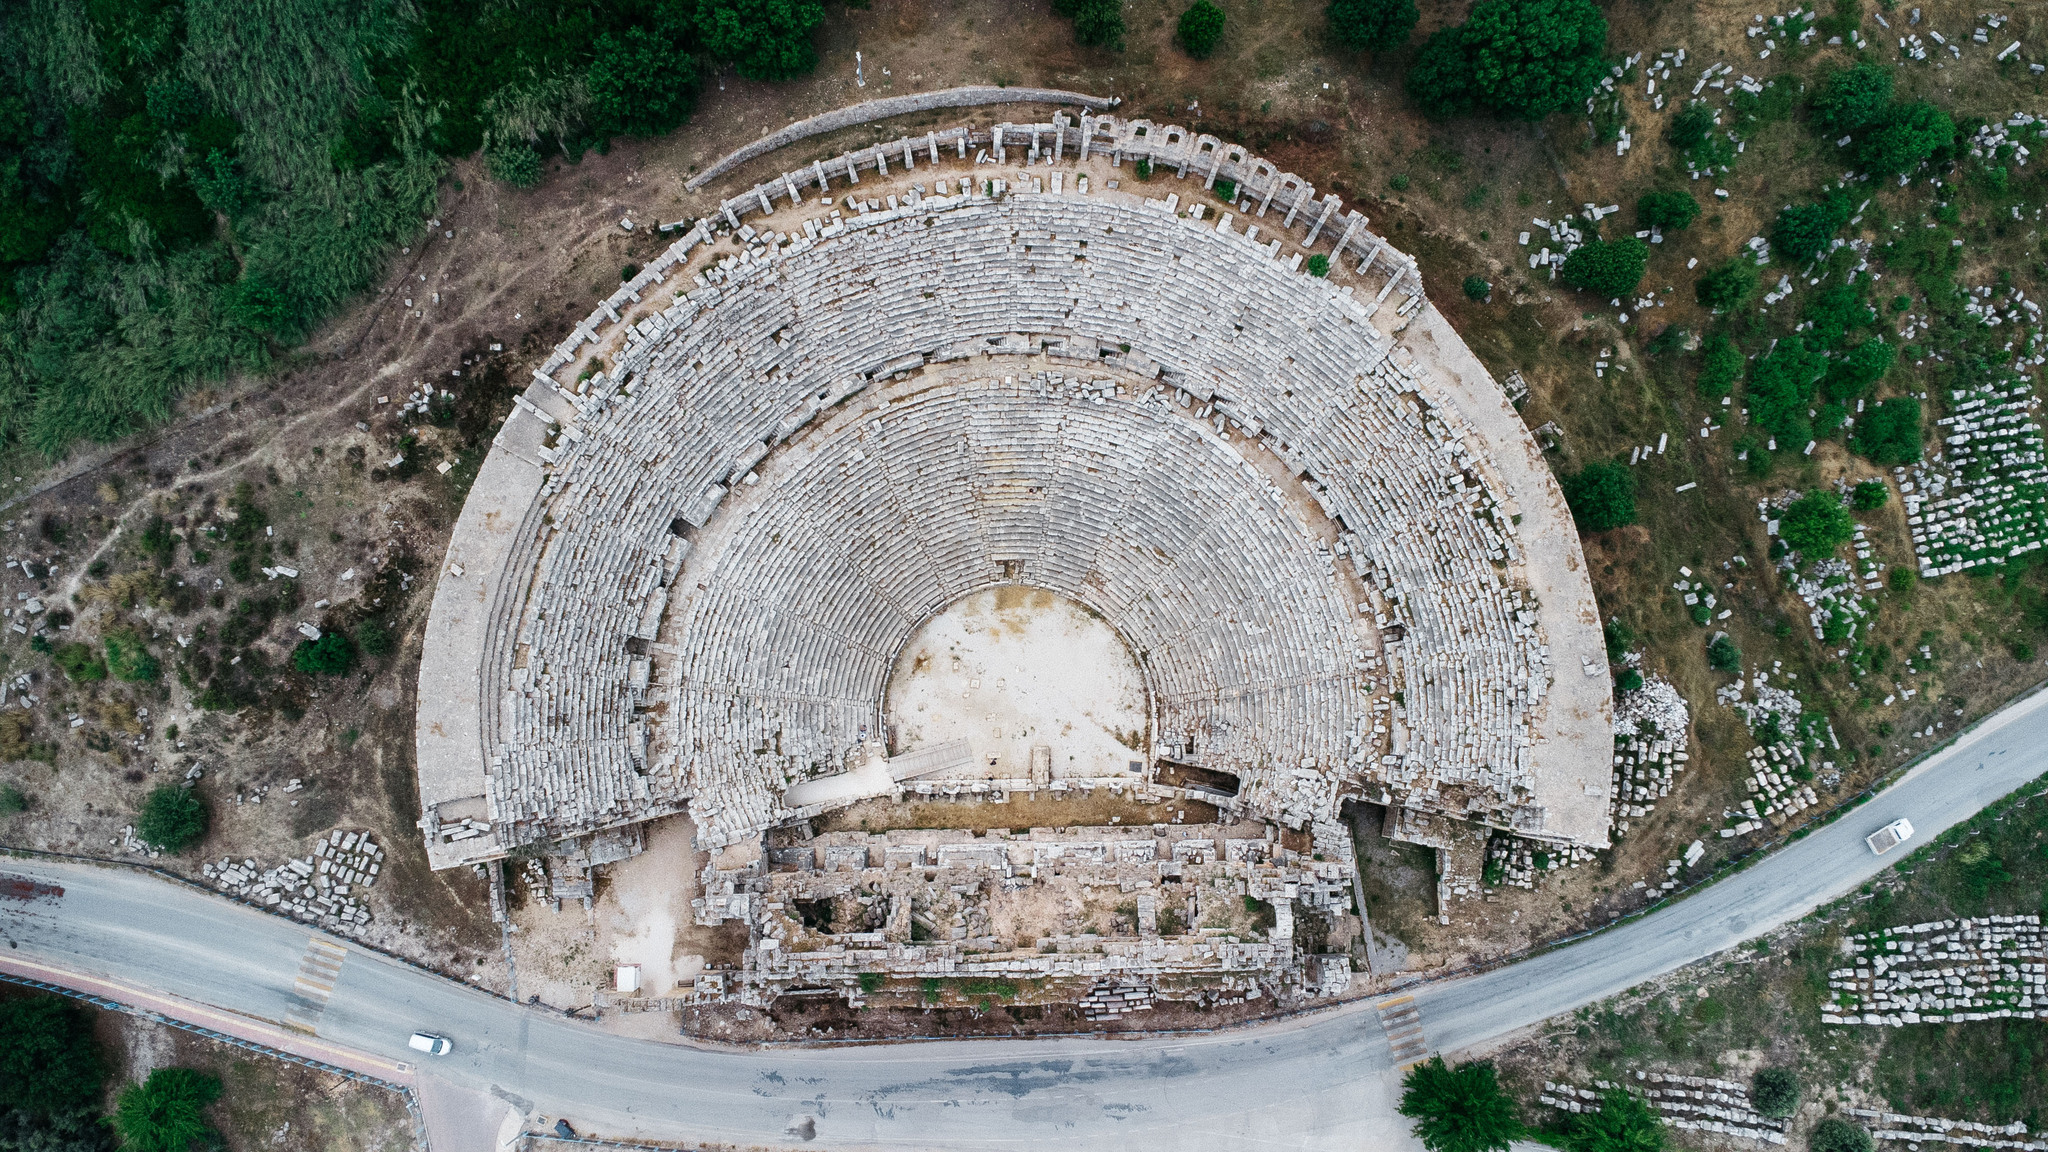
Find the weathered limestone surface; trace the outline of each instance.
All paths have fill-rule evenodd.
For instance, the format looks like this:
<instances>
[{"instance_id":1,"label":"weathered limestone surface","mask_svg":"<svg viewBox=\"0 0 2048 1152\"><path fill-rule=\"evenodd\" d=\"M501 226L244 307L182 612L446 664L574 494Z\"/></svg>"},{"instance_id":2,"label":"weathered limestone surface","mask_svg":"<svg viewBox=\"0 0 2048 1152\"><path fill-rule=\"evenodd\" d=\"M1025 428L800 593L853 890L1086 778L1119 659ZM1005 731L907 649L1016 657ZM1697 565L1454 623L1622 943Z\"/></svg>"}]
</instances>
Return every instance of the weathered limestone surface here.
<instances>
[{"instance_id":1,"label":"weathered limestone surface","mask_svg":"<svg viewBox=\"0 0 2048 1152\"><path fill-rule=\"evenodd\" d=\"M1330 821L1344 797L1481 821L1536 838L1604 845L1612 712L1590 592L1569 516L1529 437L1483 369L1423 297L1413 263L1298 179L1238 149L1173 128L1084 116L1082 125L1008 125L878 145L738 197L603 303L543 365L520 408L472 494L436 595L419 717L424 822L437 866L689 808L707 843L734 844L796 814L781 798L791 783L839 771L876 734L887 662L922 616L955 595L997 582L1032 582L1076 598L1136 633L1158 717L1152 753L1240 775L1239 813L1301 827ZM1283 235L1321 236L1386 279L1370 302L1304 273L1257 229L1104 190L1100 163L1139 153L1194 180L1239 179L1238 202ZM1256 443L1339 531L1317 542L1272 506L1240 457L1237 490L1196 480L1233 441ZM762 214L856 173L936 166L935 181L845 213L815 201L802 213ZM976 416L946 417L942 397L845 428L833 413L884 399L891 381L966 378ZM736 527L726 509L777 472L792 445L826 463ZM683 283L673 268L727 220L746 244ZM601 342L608 369L569 386L552 374L578 364L584 342ZM1059 167L1093 155L1096 189ZM692 549L712 537L736 541L715 563Z\"/></svg>"}]
</instances>

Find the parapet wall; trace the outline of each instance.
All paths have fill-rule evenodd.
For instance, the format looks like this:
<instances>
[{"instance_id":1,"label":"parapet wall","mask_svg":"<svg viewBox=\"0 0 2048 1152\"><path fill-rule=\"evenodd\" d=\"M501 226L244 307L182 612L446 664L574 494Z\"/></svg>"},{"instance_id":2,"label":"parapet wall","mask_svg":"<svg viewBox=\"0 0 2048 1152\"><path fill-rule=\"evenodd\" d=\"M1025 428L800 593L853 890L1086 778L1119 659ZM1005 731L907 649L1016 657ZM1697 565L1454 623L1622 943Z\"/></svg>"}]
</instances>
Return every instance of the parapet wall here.
<instances>
[{"instance_id":1,"label":"parapet wall","mask_svg":"<svg viewBox=\"0 0 2048 1152\"><path fill-rule=\"evenodd\" d=\"M1253 214L1265 221L1270 210L1285 210L1273 233L1301 233L1300 247L1311 248L1325 235L1332 235L1330 258L1334 264L1348 255L1360 257L1359 273L1378 267L1387 278L1382 300L1398 285L1413 297L1424 294L1415 259L1370 231L1366 214L1345 208L1335 193L1317 199L1314 186L1301 177L1222 139L1175 125L1082 114L1078 122L1063 112L1048 123L1000 124L985 132L961 126L878 144L784 173L720 203L719 214L736 230L749 214L773 215L777 198L800 204L805 188L828 193L835 178L847 187L857 185L864 170L887 176L892 164L912 171L921 163L938 165L942 148L964 161L973 150L976 163L1041 165L1080 164L1106 154L1114 166L1146 161L1155 175L1171 168L1178 178L1199 177L1212 192L1219 181L1234 183L1239 201L1256 202Z\"/></svg>"},{"instance_id":2,"label":"parapet wall","mask_svg":"<svg viewBox=\"0 0 2048 1152\"><path fill-rule=\"evenodd\" d=\"M811 137L866 123L938 109L973 107L1012 103L1039 103L1105 109L1118 105L1119 99L1057 89L980 86L965 86L930 92L888 97L830 111L795 123L732 152L684 184L687 189L694 192L726 172L750 160Z\"/></svg>"}]
</instances>

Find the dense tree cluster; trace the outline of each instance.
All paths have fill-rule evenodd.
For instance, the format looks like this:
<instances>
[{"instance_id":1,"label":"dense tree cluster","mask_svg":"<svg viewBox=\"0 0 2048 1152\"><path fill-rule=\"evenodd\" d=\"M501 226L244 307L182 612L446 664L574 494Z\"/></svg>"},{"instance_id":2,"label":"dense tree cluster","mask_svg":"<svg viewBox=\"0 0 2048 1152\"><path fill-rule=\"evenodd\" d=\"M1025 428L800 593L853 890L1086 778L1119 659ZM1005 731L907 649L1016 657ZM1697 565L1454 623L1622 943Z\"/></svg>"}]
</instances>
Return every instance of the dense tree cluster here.
<instances>
[{"instance_id":1,"label":"dense tree cluster","mask_svg":"<svg viewBox=\"0 0 2048 1152\"><path fill-rule=\"evenodd\" d=\"M1534 120L1584 104L1605 72L1607 22L1592 0L1479 0L1465 24L1443 27L1427 41L1407 76L1407 91L1431 116L1446 117L1481 110L1505 117Z\"/></svg>"},{"instance_id":2,"label":"dense tree cluster","mask_svg":"<svg viewBox=\"0 0 2048 1152\"><path fill-rule=\"evenodd\" d=\"M1871 407L1859 418L1852 447L1859 453L1881 465L1896 466L1918 461L1922 454L1921 434L1922 412L1919 400L1911 395L1889 399Z\"/></svg>"},{"instance_id":3,"label":"dense tree cluster","mask_svg":"<svg viewBox=\"0 0 2048 1152\"><path fill-rule=\"evenodd\" d=\"M1695 283L1695 296L1700 305L1716 312L1727 312L1741 306L1753 295L1759 279L1755 263L1745 255L1738 255L1706 272Z\"/></svg>"},{"instance_id":4,"label":"dense tree cluster","mask_svg":"<svg viewBox=\"0 0 2048 1152\"><path fill-rule=\"evenodd\" d=\"M1779 213L1771 229L1770 241L1774 255L1789 263L1806 264L1825 252L1837 232L1851 217L1851 206L1846 195L1839 193L1822 202L1785 206Z\"/></svg>"},{"instance_id":5,"label":"dense tree cluster","mask_svg":"<svg viewBox=\"0 0 2048 1152\"><path fill-rule=\"evenodd\" d=\"M1740 349L1725 333L1715 332L1706 337L1701 346L1701 362L1697 385L1702 395L1712 399L1728 395L1735 381L1740 377L1745 361Z\"/></svg>"},{"instance_id":6,"label":"dense tree cluster","mask_svg":"<svg viewBox=\"0 0 2048 1152\"><path fill-rule=\"evenodd\" d=\"M35 996L0 1002L0 1149L28 1152L112 1152L116 1142L97 1112L107 1071L93 1035L91 1018L83 1009L55 996Z\"/></svg>"},{"instance_id":7,"label":"dense tree cluster","mask_svg":"<svg viewBox=\"0 0 2048 1152\"><path fill-rule=\"evenodd\" d=\"M821 0L540 0L514 5L475 0L335 5L283 0L258 19L220 0L140 0L123 4L33 6L0 23L0 438L59 456L80 438L106 442L162 420L183 391L234 372L259 371L379 273L384 254L431 212L446 158L482 151L489 173L513 186L535 184L553 155L573 160L615 136L663 134L688 119L702 59L756 79L785 79L815 67L811 36L824 15Z\"/></svg>"},{"instance_id":8,"label":"dense tree cluster","mask_svg":"<svg viewBox=\"0 0 2048 1152\"><path fill-rule=\"evenodd\" d=\"M1814 127L1828 137L1849 136L1857 164L1867 175L1880 178L1899 176L1953 152L1957 127L1946 113L1924 100L1900 101L1893 100L1894 78L1889 70L1868 61L1830 74L1812 106Z\"/></svg>"}]
</instances>

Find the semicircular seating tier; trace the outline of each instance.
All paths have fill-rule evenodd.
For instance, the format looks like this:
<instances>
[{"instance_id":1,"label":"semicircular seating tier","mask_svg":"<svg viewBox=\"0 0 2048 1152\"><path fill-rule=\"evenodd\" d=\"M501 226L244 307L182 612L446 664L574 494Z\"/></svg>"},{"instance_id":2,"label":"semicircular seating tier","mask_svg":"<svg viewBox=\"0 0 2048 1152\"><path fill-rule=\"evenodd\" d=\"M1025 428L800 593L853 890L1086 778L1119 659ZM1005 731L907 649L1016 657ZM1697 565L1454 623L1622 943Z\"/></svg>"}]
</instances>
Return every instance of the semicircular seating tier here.
<instances>
[{"instance_id":1,"label":"semicircular seating tier","mask_svg":"<svg viewBox=\"0 0 2048 1152\"><path fill-rule=\"evenodd\" d=\"M782 800L791 784L841 770L878 733L890 660L921 621L965 592L1003 581L1048 587L1101 612L1140 656L1153 706L1153 754L1239 775L1239 810L1301 827L1353 797L1571 843L1605 844L1610 731L1553 708L1554 670L1550 646L1597 650L1590 594L1561 608L1539 605L1509 507L1541 511L1541 530L1571 530L1547 473L1509 494L1488 454L1536 450L1470 420L1424 366L1400 359L1351 294L1271 258L1263 246L1125 198L1019 193L990 197L975 191L778 236L631 325L622 347L551 421L524 400L473 489L438 589L421 684L423 824L439 865L689 809L706 844L731 844L795 814ZM1323 535L1238 448L1252 439L1334 530ZM1574 539L1565 587L1586 584ZM547 419L547 441L519 441Z\"/></svg>"}]
</instances>

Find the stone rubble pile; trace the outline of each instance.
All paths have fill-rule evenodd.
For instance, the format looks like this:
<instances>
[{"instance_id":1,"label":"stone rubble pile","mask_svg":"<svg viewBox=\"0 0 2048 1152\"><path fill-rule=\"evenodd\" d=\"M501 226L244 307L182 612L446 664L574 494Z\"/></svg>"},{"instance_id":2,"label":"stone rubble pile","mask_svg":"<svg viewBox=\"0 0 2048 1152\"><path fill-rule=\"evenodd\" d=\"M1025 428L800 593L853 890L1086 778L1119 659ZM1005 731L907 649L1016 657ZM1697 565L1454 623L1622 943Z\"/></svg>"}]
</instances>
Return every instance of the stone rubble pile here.
<instances>
[{"instance_id":1,"label":"stone rubble pile","mask_svg":"<svg viewBox=\"0 0 2048 1152\"><path fill-rule=\"evenodd\" d=\"M334 930L362 929L372 916L361 900L362 890L373 884L381 870L385 852L367 834L336 829L316 843L311 854L263 871L253 858L238 862L228 857L202 866L202 875L217 886L250 901Z\"/></svg>"},{"instance_id":2,"label":"stone rubble pile","mask_svg":"<svg viewBox=\"0 0 2048 1152\"><path fill-rule=\"evenodd\" d=\"M1787 741L1781 740L1770 745L1753 747L1746 756L1752 773L1745 781L1745 789L1751 795L1741 803L1751 823L1768 822L1776 826L1819 802L1812 788L1793 775L1805 766L1805 758L1797 747Z\"/></svg>"},{"instance_id":3,"label":"stone rubble pile","mask_svg":"<svg viewBox=\"0 0 2048 1152\"><path fill-rule=\"evenodd\" d=\"M1657 801L1669 794L1676 774L1689 762L1690 707L1674 685L1659 675L1648 675L1639 689L1617 694L1612 780L1613 798L1611 821L1616 836L1626 834L1632 821L1650 816ZM1625 661L1633 668L1640 659L1632 652ZM1677 886L1675 880L1662 885L1666 890Z\"/></svg>"},{"instance_id":4,"label":"stone rubble pile","mask_svg":"<svg viewBox=\"0 0 2048 1152\"><path fill-rule=\"evenodd\" d=\"M2026 914L1920 923L1859 934L1844 942L1845 951L1856 958L1854 965L1829 971L1833 1000L1822 1012L1823 1023L1889 1026L2012 1018L2029 1019L2048 1018L2048 938L2044 938L2039 914Z\"/></svg>"},{"instance_id":5,"label":"stone rubble pile","mask_svg":"<svg viewBox=\"0 0 2048 1152\"><path fill-rule=\"evenodd\" d=\"M1096 985L1076 1003L1084 1017L1090 1020L1110 1020L1129 1013L1152 1010L1155 990L1148 984L1105 981Z\"/></svg>"}]
</instances>

